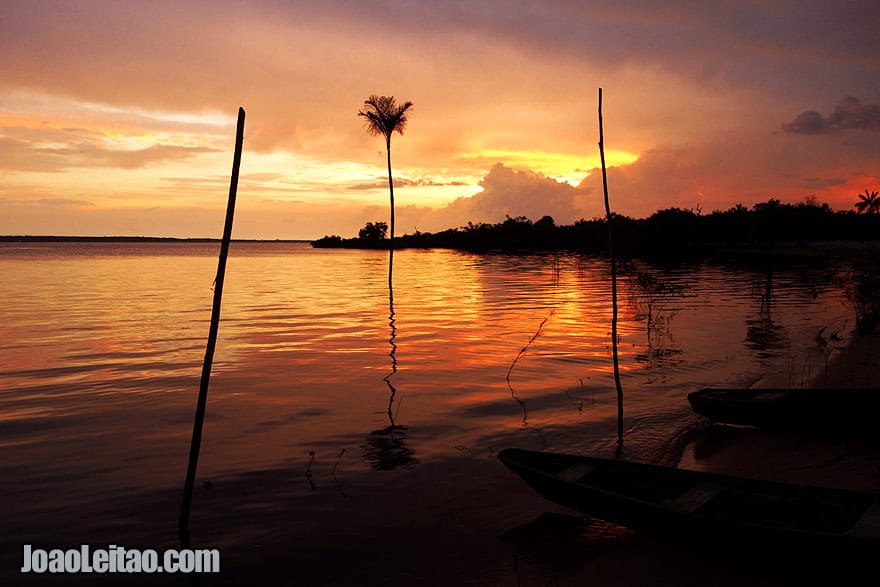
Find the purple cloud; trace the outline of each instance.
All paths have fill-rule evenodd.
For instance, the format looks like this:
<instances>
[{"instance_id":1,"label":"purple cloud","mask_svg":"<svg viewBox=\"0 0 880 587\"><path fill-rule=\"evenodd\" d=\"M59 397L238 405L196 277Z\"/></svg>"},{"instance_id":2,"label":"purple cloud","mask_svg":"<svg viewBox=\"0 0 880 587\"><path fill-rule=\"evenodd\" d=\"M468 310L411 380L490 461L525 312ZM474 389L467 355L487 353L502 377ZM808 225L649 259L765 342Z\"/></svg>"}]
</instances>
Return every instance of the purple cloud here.
<instances>
[{"instance_id":1,"label":"purple cloud","mask_svg":"<svg viewBox=\"0 0 880 587\"><path fill-rule=\"evenodd\" d=\"M858 98L847 96L841 100L832 113L826 117L815 111L806 111L802 113L789 123L783 124L783 130L790 133L799 134L825 134L841 130L856 129L872 131L880 131L880 107L876 104L862 104Z\"/></svg>"}]
</instances>

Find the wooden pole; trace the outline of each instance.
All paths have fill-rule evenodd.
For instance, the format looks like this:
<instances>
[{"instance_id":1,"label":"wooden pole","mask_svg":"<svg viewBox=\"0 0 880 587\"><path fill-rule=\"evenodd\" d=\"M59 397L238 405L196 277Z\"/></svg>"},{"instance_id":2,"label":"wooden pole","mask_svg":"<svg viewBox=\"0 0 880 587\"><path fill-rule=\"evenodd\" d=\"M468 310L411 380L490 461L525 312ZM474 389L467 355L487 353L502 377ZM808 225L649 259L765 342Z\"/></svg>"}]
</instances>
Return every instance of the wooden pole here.
<instances>
[{"instance_id":1,"label":"wooden pole","mask_svg":"<svg viewBox=\"0 0 880 587\"><path fill-rule=\"evenodd\" d=\"M230 244L243 141L245 110L240 108L238 114L234 157L223 236L220 251L214 291L212 313L208 339L201 377L199 393L195 415L188 467L179 521L180 534L188 534L188 527L195 479L200 449L201 438L206 407L209 380L219 326L222 295L227 257Z\"/></svg>"},{"instance_id":2,"label":"wooden pole","mask_svg":"<svg viewBox=\"0 0 880 587\"><path fill-rule=\"evenodd\" d=\"M623 393L619 369L618 338L617 328L618 318L616 262L613 246L613 218L610 210L604 149L604 142L602 108L602 88L599 88L599 104L598 108L599 128L599 147L602 172L604 200L608 233L608 245L612 274L612 344L613 370L617 393L618 413L618 444L623 444Z\"/></svg>"}]
</instances>

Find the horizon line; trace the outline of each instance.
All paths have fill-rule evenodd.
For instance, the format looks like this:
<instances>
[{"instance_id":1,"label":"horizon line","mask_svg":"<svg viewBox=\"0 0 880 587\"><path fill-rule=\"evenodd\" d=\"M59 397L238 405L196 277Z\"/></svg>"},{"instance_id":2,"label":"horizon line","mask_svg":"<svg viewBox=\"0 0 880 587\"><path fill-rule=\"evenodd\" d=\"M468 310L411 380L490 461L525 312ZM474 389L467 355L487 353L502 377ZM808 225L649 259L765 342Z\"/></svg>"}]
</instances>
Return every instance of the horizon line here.
<instances>
[{"instance_id":1,"label":"horizon line","mask_svg":"<svg viewBox=\"0 0 880 587\"><path fill-rule=\"evenodd\" d=\"M90 241L123 242L177 241L184 242L222 242L220 237L174 237L122 235L105 235L101 236L87 235L0 235L0 242L15 242L19 241L44 242L58 242L73 241L86 242ZM284 242L288 243L301 242L311 242L315 239L286 239L278 238L274 239L268 238L263 239L249 238L233 238L232 242Z\"/></svg>"}]
</instances>

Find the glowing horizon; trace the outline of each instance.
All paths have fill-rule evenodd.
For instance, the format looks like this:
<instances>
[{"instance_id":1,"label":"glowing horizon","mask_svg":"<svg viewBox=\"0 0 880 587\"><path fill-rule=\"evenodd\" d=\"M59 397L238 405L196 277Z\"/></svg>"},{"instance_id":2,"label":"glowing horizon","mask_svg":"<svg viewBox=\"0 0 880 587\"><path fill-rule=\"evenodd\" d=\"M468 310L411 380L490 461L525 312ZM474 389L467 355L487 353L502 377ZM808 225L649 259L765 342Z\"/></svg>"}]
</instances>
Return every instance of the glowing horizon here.
<instances>
[{"instance_id":1,"label":"glowing horizon","mask_svg":"<svg viewBox=\"0 0 880 587\"><path fill-rule=\"evenodd\" d=\"M584 11L578 3L561 0L501 19L478 7L438 7L434 14L398 0L384 0L397 20L391 24L356 6L280 6L247 11L221 0L208 15L194 2L152 9L101 1L74 10L37 1L11 5L1 27L5 58L0 86L0 234L124 234L129 231L158 236L209 236L218 232L227 188L237 107L248 110L236 233L243 238L315 238L328 234L354 234L358 227L387 213L387 176L384 143L366 134L355 113L371 92L415 102L406 133L392 139L392 162L401 226L432 230L503 218L505 214L555 217L560 224L601 214L596 117L597 87L603 86L609 183L615 211L636 217L673 206L711 210L777 198L791 203L808 197L850 210L860 192L880 188L879 93L872 81L880 74L880 58L857 42L868 19L856 12L829 19L828 7L817 2L809 14L777 8L779 20L742 6L734 20L724 7L702 12L675 4ZM243 44L228 42L228 19L234 20ZM819 22L828 30L827 39L803 36ZM712 30L726 33L726 45L708 42ZM380 81L374 74L377 62L387 74Z\"/></svg>"}]
</instances>

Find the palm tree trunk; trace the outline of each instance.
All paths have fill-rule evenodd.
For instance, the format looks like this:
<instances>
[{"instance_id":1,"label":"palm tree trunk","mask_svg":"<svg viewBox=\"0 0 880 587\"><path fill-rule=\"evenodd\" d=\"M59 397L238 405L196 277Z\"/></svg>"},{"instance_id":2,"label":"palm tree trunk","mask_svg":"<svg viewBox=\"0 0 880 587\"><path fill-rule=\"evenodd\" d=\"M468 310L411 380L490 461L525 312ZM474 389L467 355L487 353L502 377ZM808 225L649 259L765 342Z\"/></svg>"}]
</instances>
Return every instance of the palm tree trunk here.
<instances>
[{"instance_id":1,"label":"palm tree trunk","mask_svg":"<svg viewBox=\"0 0 880 587\"><path fill-rule=\"evenodd\" d=\"M395 227L395 211L391 162L390 143L390 136L386 141L387 159L390 199L390 235L389 258L389 275L388 279L389 285L389 291L392 287L393 260Z\"/></svg>"}]
</instances>

